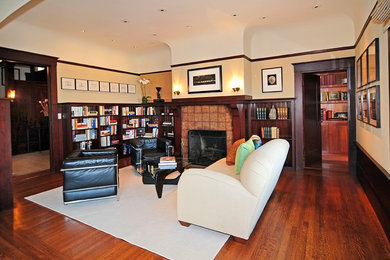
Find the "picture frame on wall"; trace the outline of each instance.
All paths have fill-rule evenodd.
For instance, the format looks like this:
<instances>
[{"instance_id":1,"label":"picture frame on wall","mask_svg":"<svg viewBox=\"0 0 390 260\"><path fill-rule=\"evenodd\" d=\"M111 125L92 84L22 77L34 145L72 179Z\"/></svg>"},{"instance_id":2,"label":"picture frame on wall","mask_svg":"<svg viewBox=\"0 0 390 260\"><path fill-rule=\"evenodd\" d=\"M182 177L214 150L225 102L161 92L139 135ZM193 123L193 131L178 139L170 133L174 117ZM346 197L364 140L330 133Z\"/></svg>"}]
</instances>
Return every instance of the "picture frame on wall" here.
<instances>
[{"instance_id":1,"label":"picture frame on wall","mask_svg":"<svg viewBox=\"0 0 390 260\"><path fill-rule=\"evenodd\" d=\"M110 92L117 93L119 93L119 83L116 83L110 82Z\"/></svg>"},{"instance_id":2,"label":"picture frame on wall","mask_svg":"<svg viewBox=\"0 0 390 260\"><path fill-rule=\"evenodd\" d=\"M357 93L356 91L356 111L357 115L356 116L357 120L363 121L362 103L362 91L358 91Z\"/></svg>"},{"instance_id":3,"label":"picture frame on wall","mask_svg":"<svg viewBox=\"0 0 390 260\"><path fill-rule=\"evenodd\" d=\"M362 86L362 72L361 67L362 63L361 62L361 58L359 58L356 63L356 70L357 84L357 88L361 88Z\"/></svg>"},{"instance_id":4,"label":"picture frame on wall","mask_svg":"<svg viewBox=\"0 0 390 260\"><path fill-rule=\"evenodd\" d=\"M212 67L207 67L203 68L191 69L187 70L188 84L188 93L191 94L197 93L216 92L222 92L222 66L216 66Z\"/></svg>"},{"instance_id":5,"label":"picture frame on wall","mask_svg":"<svg viewBox=\"0 0 390 260\"><path fill-rule=\"evenodd\" d=\"M132 84L128 84L128 93L131 94L136 94L136 85Z\"/></svg>"},{"instance_id":6,"label":"picture frame on wall","mask_svg":"<svg viewBox=\"0 0 390 260\"><path fill-rule=\"evenodd\" d=\"M89 90L88 89L88 84L87 80L81 79L76 79L76 90L85 91Z\"/></svg>"},{"instance_id":7,"label":"picture frame on wall","mask_svg":"<svg viewBox=\"0 0 390 260\"><path fill-rule=\"evenodd\" d=\"M368 83L368 65L367 54L367 50L362 54L361 59L361 85L364 86Z\"/></svg>"},{"instance_id":8,"label":"picture frame on wall","mask_svg":"<svg viewBox=\"0 0 390 260\"><path fill-rule=\"evenodd\" d=\"M380 123L381 123L380 116L380 87L378 86L373 86L368 89L368 100L369 120L369 124L377 128L381 128Z\"/></svg>"},{"instance_id":9,"label":"picture frame on wall","mask_svg":"<svg viewBox=\"0 0 390 260\"><path fill-rule=\"evenodd\" d=\"M127 84L120 83L119 85L119 89L120 93L128 93L128 89Z\"/></svg>"},{"instance_id":10,"label":"picture frame on wall","mask_svg":"<svg viewBox=\"0 0 390 260\"><path fill-rule=\"evenodd\" d=\"M98 93L99 89L99 82L94 80L88 80L88 90L91 91L97 91Z\"/></svg>"},{"instance_id":11,"label":"picture frame on wall","mask_svg":"<svg viewBox=\"0 0 390 260\"><path fill-rule=\"evenodd\" d=\"M109 92L110 90L109 82L99 82L99 86L100 92Z\"/></svg>"},{"instance_id":12,"label":"picture frame on wall","mask_svg":"<svg viewBox=\"0 0 390 260\"><path fill-rule=\"evenodd\" d=\"M75 90L75 80L76 79L72 78L61 77L61 89L68 90Z\"/></svg>"},{"instance_id":13,"label":"picture frame on wall","mask_svg":"<svg viewBox=\"0 0 390 260\"><path fill-rule=\"evenodd\" d=\"M362 121L366 123L369 123L369 118L368 101L368 91L367 89L362 91Z\"/></svg>"},{"instance_id":14,"label":"picture frame on wall","mask_svg":"<svg viewBox=\"0 0 390 260\"><path fill-rule=\"evenodd\" d=\"M379 80L379 39L377 38L368 46L367 50L368 66L368 83L370 83Z\"/></svg>"},{"instance_id":15,"label":"picture frame on wall","mask_svg":"<svg viewBox=\"0 0 390 260\"><path fill-rule=\"evenodd\" d=\"M262 91L263 93L276 92L282 92L283 90L283 84L282 67L277 67L275 68L262 69L261 71L262 85Z\"/></svg>"}]
</instances>

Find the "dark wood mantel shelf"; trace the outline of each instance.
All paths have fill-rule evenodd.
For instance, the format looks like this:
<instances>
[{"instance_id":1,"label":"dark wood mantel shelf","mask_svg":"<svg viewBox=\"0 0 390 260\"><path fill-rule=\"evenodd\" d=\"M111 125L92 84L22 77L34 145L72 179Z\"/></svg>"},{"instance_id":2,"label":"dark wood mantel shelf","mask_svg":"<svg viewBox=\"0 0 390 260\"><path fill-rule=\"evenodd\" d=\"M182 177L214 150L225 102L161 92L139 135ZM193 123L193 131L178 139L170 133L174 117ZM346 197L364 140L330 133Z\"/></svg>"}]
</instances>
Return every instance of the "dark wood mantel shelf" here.
<instances>
[{"instance_id":1,"label":"dark wood mantel shelf","mask_svg":"<svg viewBox=\"0 0 390 260\"><path fill-rule=\"evenodd\" d=\"M210 105L215 104L213 105L219 104L217 105L226 104L237 104L252 100L252 96L248 95L237 95L233 96L222 96L214 97L186 98L177 98L172 100L172 104L175 105Z\"/></svg>"}]
</instances>

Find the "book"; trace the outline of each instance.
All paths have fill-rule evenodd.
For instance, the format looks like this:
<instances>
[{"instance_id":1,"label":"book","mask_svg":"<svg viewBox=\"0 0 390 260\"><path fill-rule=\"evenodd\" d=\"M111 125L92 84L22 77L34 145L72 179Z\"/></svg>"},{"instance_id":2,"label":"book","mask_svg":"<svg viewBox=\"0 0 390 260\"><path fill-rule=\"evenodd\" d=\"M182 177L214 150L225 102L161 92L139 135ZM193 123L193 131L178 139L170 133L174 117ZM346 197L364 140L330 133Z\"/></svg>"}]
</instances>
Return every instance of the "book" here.
<instances>
[{"instance_id":1,"label":"book","mask_svg":"<svg viewBox=\"0 0 390 260\"><path fill-rule=\"evenodd\" d=\"M162 156L164 157L160 157L160 163L175 162L176 162L175 157L173 156Z\"/></svg>"}]
</instances>

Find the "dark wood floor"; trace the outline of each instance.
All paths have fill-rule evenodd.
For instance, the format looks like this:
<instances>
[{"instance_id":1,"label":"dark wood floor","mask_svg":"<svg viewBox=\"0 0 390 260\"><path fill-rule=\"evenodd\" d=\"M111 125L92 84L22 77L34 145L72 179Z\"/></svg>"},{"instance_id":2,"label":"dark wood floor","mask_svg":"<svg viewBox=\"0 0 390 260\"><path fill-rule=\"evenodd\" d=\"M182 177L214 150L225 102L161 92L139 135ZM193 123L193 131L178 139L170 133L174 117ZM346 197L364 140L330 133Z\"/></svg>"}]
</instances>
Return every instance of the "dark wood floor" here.
<instances>
[{"instance_id":1,"label":"dark wood floor","mask_svg":"<svg viewBox=\"0 0 390 260\"><path fill-rule=\"evenodd\" d=\"M271 198L247 244L241 244L229 239L215 259L390 259L390 245L370 204L357 180L345 173L346 165L339 165L335 167L328 167L322 171L314 170L296 171L284 170ZM23 176L14 177L15 209L0 212L0 259L161 259L161 257L59 214L28 201L24 197L62 185L62 174L41 173Z\"/></svg>"}]
</instances>

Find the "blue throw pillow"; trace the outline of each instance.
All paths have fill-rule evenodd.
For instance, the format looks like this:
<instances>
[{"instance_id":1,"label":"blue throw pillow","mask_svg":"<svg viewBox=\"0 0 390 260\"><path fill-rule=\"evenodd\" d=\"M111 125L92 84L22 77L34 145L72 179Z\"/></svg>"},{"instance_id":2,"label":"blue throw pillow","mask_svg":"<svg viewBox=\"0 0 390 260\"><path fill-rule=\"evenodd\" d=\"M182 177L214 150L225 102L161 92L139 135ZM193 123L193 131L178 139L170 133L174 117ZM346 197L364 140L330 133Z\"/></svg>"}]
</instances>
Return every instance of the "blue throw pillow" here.
<instances>
[{"instance_id":1,"label":"blue throw pillow","mask_svg":"<svg viewBox=\"0 0 390 260\"><path fill-rule=\"evenodd\" d=\"M241 144L237 150L235 164L235 172L236 174L240 174L240 171L243 164L247 157L255 150L255 146L253 141L250 139L244 143Z\"/></svg>"}]
</instances>

